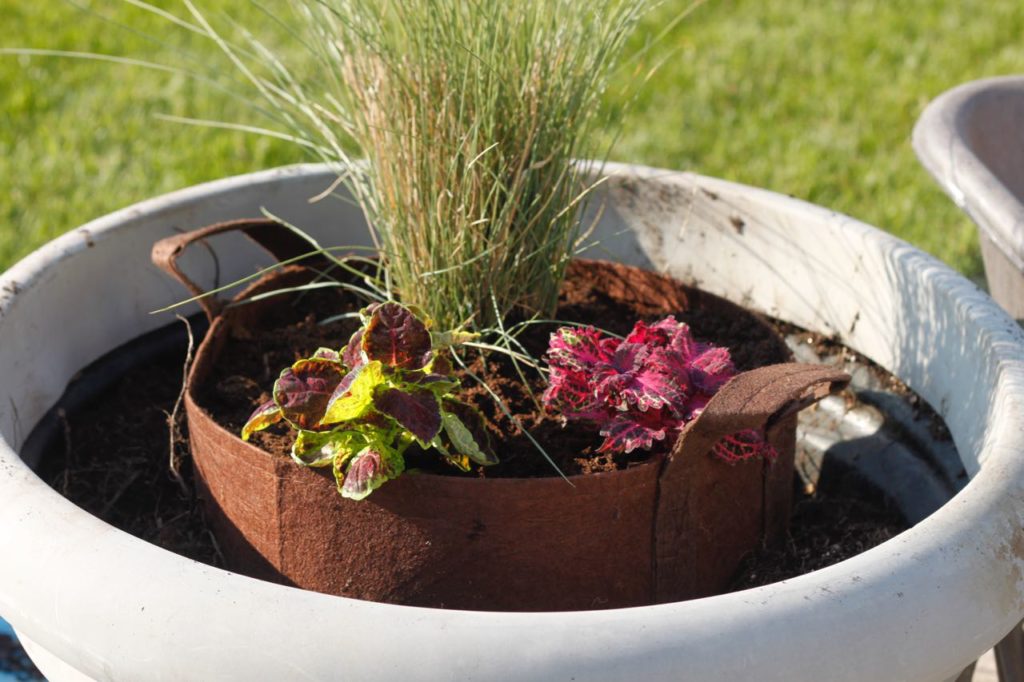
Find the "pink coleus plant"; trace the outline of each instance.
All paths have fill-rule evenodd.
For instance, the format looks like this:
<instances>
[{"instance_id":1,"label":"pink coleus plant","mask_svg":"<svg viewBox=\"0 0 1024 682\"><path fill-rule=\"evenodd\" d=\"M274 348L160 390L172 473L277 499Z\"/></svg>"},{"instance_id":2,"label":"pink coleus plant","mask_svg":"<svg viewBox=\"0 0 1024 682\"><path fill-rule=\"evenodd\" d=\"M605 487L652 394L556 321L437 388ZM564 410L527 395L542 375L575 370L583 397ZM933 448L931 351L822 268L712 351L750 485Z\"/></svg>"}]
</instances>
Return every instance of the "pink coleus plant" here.
<instances>
[{"instance_id":1,"label":"pink coleus plant","mask_svg":"<svg viewBox=\"0 0 1024 682\"><path fill-rule=\"evenodd\" d=\"M586 421L596 424L604 440L598 451L629 453L638 449L650 450L659 442L671 447L685 426L699 415L717 390L736 374L728 349L694 341L688 326L670 316L650 325L640 321L625 339L610 337L593 328L559 328L551 337L547 358L550 370L549 385L543 396L544 405L567 421ZM744 430L725 438L714 446L713 453L724 461L735 462L758 456L771 459L777 454L759 430Z\"/></svg>"}]
</instances>

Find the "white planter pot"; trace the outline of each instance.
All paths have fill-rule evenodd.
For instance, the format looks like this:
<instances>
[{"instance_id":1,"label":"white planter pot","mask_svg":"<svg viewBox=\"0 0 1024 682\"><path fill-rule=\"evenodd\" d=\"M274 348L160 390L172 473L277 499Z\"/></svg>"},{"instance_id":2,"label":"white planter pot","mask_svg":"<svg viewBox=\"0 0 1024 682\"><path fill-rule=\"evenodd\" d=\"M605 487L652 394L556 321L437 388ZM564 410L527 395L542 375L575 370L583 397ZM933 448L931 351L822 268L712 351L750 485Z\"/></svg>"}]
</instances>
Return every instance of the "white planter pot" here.
<instances>
[{"instance_id":1,"label":"white planter pot","mask_svg":"<svg viewBox=\"0 0 1024 682\"><path fill-rule=\"evenodd\" d=\"M943 680L958 673L1020 621L1024 606L1024 336L1014 322L971 283L909 245L844 216L772 193L696 175L612 165L607 207L598 230L613 258L653 266L756 309L837 338L900 376L944 416L972 481L951 502L907 532L855 558L792 580L725 596L651 607L587 612L524 614L442 611L361 602L265 583L205 566L141 542L78 509L39 480L18 456L19 444L80 368L127 340L169 321L148 312L181 298L179 289L148 263L151 243L175 230L258 213L260 205L337 243L367 242L362 218L339 202L306 203L332 180L322 166L301 166L219 181L151 200L85 225L40 249L0 277L0 614L15 626L33 657L52 679L181 680L335 679L614 680ZM241 276L262 260L255 249L228 236L220 247L222 277ZM213 273L209 256L198 250L183 264L191 272Z\"/></svg>"},{"instance_id":2,"label":"white planter pot","mask_svg":"<svg viewBox=\"0 0 1024 682\"><path fill-rule=\"evenodd\" d=\"M915 127L913 137L914 148L921 161L946 192L977 223L988 284L993 297L1017 319L1024 319L1024 75L984 79L964 84L941 95L926 108Z\"/></svg>"}]
</instances>

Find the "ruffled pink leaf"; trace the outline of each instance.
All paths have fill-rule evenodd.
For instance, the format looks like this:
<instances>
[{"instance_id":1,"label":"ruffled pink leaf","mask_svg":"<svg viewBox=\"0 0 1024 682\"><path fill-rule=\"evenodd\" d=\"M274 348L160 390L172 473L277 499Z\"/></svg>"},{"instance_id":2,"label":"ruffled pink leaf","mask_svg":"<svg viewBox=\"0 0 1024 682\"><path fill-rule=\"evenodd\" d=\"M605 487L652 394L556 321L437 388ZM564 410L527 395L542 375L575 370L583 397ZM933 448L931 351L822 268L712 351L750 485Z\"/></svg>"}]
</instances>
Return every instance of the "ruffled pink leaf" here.
<instances>
[{"instance_id":1,"label":"ruffled pink leaf","mask_svg":"<svg viewBox=\"0 0 1024 682\"><path fill-rule=\"evenodd\" d=\"M712 453L719 458L729 463L735 463L755 458L761 458L772 462L778 454L775 448L765 440L763 432L751 428L725 437L713 446Z\"/></svg>"},{"instance_id":2,"label":"ruffled pink leaf","mask_svg":"<svg viewBox=\"0 0 1024 682\"><path fill-rule=\"evenodd\" d=\"M620 412L601 428L600 435L605 436L605 440L599 448L599 452L620 452L629 453L637 449L650 450L656 442L664 441L669 431L673 429L676 422L660 411L651 410L647 412Z\"/></svg>"},{"instance_id":3,"label":"ruffled pink leaf","mask_svg":"<svg viewBox=\"0 0 1024 682\"><path fill-rule=\"evenodd\" d=\"M625 343L635 343L647 345L653 347L668 347L673 339L682 333L689 338L689 327L684 323L677 322L673 316L668 316L649 326L642 321L638 321L629 335L625 339Z\"/></svg>"},{"instance_id":4,"label":"ruffled pink leaf","mask_svg":"<svg viewBox=\"0 0 1024 682\"><path fill-rule=\"evenodd\" d=\"M590 327L584 328L574 328L562 327L550 336L547 358L549 365L554 368L564 369L585 370L592 369L599 364L611 362L615 351L619 344L618 340L605 337L598 331Z\"/></svg>"},{"instance_id":5,"label":"ruffled pink leaf","mask_svg":"<svg viewBox=\"0 0 1024 682\"><path fill-rule=\"evenodd\" d=\"M686 422L691 421L699 416L703 411L712 397L710 394L699 393L690 397L685 403L683 413L679 416Z\"/></svg>"},{"instance_id":6,"label":"ruffled pink leaf","mask_svg":"<svg viewBox=\"0 0 1024 682\"><path fill-rule=\"evenodd\" d=\"M607 410L596 396L596 390L592 383L592 376L585 371L551 367L548 386L542 396L542 401L548 410L559 413L566 419L581 420L600 420Z\"/></svg>"},{"instance_id":7,"label":"ruffled pink leaf","mask_svg":"<svg viewBox=\"0 0 1024 682\"><path fill-rule=\"evenodd\" d=\"M675 366L657 358L648 346L625 342L617 349L612 363L599 366L595 371L593 380L596 385L596 394L609 405L621 410L633 408L643 411L682 404L688 394L688 376L685 369L677 370ZM656 349L655 353L664 352Z\"/></svg>"},{"instance_id":8,"label":"ruffled pink leaf","mask_svg":"<svg viewBox=\"0 0 1024 682\"><path fill-rule=\"evenodd\" d=\"M698 355L691 360L690 380L703 392L713 394L732 378L736 373L729 351L725 348L701 344Z\"/></svg>"}]
</instances>

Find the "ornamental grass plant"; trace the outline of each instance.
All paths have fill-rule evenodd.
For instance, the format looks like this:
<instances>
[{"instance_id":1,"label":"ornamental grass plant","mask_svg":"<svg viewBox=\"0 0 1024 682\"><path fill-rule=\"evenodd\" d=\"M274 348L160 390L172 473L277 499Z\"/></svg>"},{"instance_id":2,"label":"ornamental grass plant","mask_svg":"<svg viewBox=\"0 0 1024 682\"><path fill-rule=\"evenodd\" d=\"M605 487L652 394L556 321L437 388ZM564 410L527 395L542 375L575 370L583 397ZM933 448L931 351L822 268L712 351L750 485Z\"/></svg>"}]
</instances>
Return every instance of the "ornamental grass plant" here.
<instances>
[{"instance_id":1,"label":"ornamental grass plant","mask_svg":"<svg viewBox=\"0 0 1024 682\"><path fill-rule=\"evenodd\" d=\"M384 267L384 289L393 297L426 312L440 328L490 328L514 310L543 315L552 314L566 266L586 232L579 216L590 186L588 169L573 159L602 157L592 133L601 116L600 102L628 34L651 3L647 0L601 0L583 5L575 0L519 0L497 3L473 0L292 0L285 15L271 15L308 53L292 65L283 52L238 27L226 34L194 3L185 0L193 19L185 25L213 39L263 99L273 135L288 137L333 166L369 220Z\"/></svg>"}]
</instances>

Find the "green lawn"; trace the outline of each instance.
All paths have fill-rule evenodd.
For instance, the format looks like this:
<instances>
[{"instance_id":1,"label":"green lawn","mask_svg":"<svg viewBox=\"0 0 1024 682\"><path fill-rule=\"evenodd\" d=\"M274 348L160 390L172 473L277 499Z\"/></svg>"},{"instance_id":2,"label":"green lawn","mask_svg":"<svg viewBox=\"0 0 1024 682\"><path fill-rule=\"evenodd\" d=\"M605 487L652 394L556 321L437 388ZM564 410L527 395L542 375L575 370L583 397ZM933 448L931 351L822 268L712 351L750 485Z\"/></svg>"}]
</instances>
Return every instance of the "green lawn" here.
<instances>
[{"instance_id":1,"label":"green lawn","mask_svg":"<svg viewBox=\"0 0 1024 682\"><path fill-rule=\"evenodd\" d=\"M954 84L985 76L1024 71L1024 4L1017 0L874 0L709 1L649 52L639 70L665 59L626 114L625 130L611 158L702 172L768 188L834 208L898 234L975 277L982 271L973 228L916 163L909 141L912 124L928 101ZM233 132L199 129L154 119L157 113L252 121L241 104L184 78L127 67L50 58L0 56L0 269L47 240L87 220L146 197L213 178L304 160L300 152L285 143ZM218 58L215 48L117 0L82 0L90 7L134 28L136 33L102 21L59 0L0 0L1 47L34 47L130 55L165 62L186 49L202 63ZM688 3L670 0L648 19L633 45L638 48ZM204 4L223 8L244 24L262 18L247 0L204 0ZM167 45L152 45L139 32L156 36ZM156 3L181 12L177 1Z\"/></svg>"}]
</instances>

